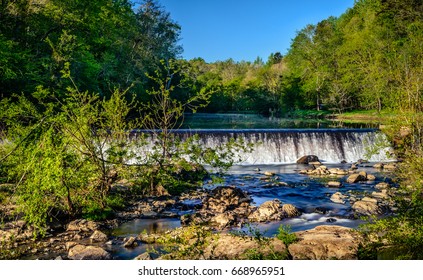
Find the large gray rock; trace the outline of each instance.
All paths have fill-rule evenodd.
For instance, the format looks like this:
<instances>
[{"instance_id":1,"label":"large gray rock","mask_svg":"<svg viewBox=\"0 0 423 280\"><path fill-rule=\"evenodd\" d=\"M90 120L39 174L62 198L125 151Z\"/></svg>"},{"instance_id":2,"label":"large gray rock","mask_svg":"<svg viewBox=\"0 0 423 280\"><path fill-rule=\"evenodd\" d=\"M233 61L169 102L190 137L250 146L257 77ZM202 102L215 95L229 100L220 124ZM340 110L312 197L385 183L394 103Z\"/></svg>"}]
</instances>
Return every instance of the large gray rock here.
<instances>
[{"instance_id":1,"label":"large gray rock","mask_svg":"<svg viewBox=\"0 0 423 280\"><path fill-rule=\"evenodd\" d=\"M338 226L318 226L313 229L305 231L297 232L296 234L299 239L299 241L293 244L288 247L289 252L294 260L328 260L333 259L350 260L357 259L357 252L359 246L363 240L361 236L355 231L349 228Z\"/></svg>"},{"instance_id":2,"label":"large gray rock","mask_svg":"<svg viewBox=\"0 0 423 280\"><path fill-rule=\"evenodd\" d=\"M74 260L107 260L111 259L111 254L106 251L103 248L95 246L87 246L78 244L71 247L68 252L68 258Z\"/></svg>"},{"instance_id":3,"label":"large gray rock","mask_svg":"<svg viewBox=\"0 0 423 280\"><path fill-rule=\"evenodd\" d=\"M311 162L319 162L319 158L317 156L313 155L307 155L302 157L297 160L297 164L309 164Z\"/></svg>"}]
</instances>

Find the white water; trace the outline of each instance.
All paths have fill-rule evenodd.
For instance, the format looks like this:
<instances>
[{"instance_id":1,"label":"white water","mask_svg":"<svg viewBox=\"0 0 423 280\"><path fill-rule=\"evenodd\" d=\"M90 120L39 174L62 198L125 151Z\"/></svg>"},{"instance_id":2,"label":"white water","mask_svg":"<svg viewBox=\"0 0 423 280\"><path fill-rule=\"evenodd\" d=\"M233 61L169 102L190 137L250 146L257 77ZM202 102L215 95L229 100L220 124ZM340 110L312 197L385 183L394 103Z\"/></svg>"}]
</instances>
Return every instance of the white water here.
<instances>
[{"instance_id":1,"label":"white water","mask_svg":"<svg viewBox=\"0 0 423 280\"><path fill-rule=\"evenodd\" d=\"M386 141L386 137L378 131L370 129L256 129L249 130L181 130L175 131L182 140L197 133L200 137L200 144L204 147L214 148L229 142L231 138L237 139L241 139L247 144L252 143L254 147L253 153L247 153L239 152L236 156L242 159L241 164L251 165L264 164L285 164L294 163L301 157L305 155L316 155L321 161L326 163L355 162L360 159L364 159L374 162L382 162L392 160L387 155L392 150L388 147L384 147L367 159L367 153L369 149Z\"/></svg>"}]
</instances>

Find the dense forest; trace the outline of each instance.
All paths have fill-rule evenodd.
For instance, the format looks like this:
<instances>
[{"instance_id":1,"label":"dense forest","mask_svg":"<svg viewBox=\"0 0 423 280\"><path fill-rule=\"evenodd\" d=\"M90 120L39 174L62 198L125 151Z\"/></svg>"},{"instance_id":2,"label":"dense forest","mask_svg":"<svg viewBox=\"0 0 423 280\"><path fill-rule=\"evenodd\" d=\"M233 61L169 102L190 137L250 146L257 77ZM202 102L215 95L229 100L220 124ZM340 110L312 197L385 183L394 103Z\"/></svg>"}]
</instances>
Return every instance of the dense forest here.
<instances>
[{"instance_id":1,"label":"dense forest","mask_svg":"<svg viewBox=\"0 0 423 280\"><path fill-rule=\"evenodd\" d=\"M180 59L182 48L179 44L181 28L156 1L147 1L141 5L134 7L130 1L55 1L2 1L0 13L0 80L1 96L8 97L15 93L30 95L40 86L54 91L58 94L70 84L60 76L65 64L69 63L73 79L80 90L94 92L102 96L109 96L115 88L129 89L142 101L148 99L146 92L151 86L146 73L152 73L163 66L161 62L176 59L184 73L183 82L175 92L176 97L182 99L206 87L213 91L207 111L235 111L285 114L294 109L329 109L339 112L356 109L399 109L415 111L421 111L423 33L422 29L423 5L419 0L395 1L359 1L338 18L331 17L314 25L308 25L297 33L288 52L283 55L279 51L269 55L266 61L259 57L253 62L228 60L209 63L200 58L187 61Z\"/></svg>"},{"instance_id":2,"label":"dense forest","mask_svg":"<svg viewBox=\"0 0 423 280\"><path fill-rule=\"evenodd\" d=\"M192 140L192 147L175 142L167 129L176 127L184 112L253 112L267 115L288 116L301 109L328 110L338 113L359 109L396 112L398 117L386 132L398 149L405 166L397 175L407 187L401 201L404 208L396 218L374 225L376 230L392 230L391 242L406 242L410 254L421 249L422 202L421 193L423 173L421 169L423 90L423 6L422 0L357 0L354 5L338 18L332 17L298 31L287 53L274 52L265 61L259 57L253 62L228 60L209 63L200 58L187 61L181 58L182 48L179 43L181 27L156 0L146 0L136 4L128 0L1 0L0 5L0 105L0 182L14 185L12 189L0 192L0 203L12 201L18 205L25 218L41 232L52 218L84 215L91 218L104 218L113 210L123 206L126 198L111 192L111 185L121 178L136 178L137 193L156 193L163 187L173 193L188 186L180 183L195 184L203 178L191 175L204 175L200 165L206 163L218 168L227 168L232 162L230 149L249 149L240 143L231 143L231 147L205 151ZM159 144L153 154L144 158L135 158L125 134L129 130L137 128L160 128ZM196 164L188 164L184 158L188 153ZM128 164L128 159L135 160L136 164Z\"/></svg>"}]
</instances>

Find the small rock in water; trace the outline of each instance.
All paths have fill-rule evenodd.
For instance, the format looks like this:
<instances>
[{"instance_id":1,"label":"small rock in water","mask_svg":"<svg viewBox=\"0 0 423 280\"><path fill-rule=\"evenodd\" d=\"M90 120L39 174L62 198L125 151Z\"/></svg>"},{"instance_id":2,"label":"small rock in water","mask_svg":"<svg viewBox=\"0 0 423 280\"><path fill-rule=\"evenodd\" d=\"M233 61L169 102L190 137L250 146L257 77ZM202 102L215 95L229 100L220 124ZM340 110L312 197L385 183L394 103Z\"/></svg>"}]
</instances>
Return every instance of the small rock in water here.
<instances>
[{"instance_id":1,"label":"small rock in water","mask_svg":"<svg viewBox=\"0 0 423 280\"><path fill-rule=\"evenodd\" d=\"M326 214L327 210L324 208L320 207L316 207L314 211L316 213L322 214Z\"/></svg>"},{"instance_id":2,"label":"small rock in water","mask_svg":"<svg viewBox=\"0 0 423 280\"><path fill-rule=\"evenodd\" d=\"M384 165L383 163L377 163L373 165L373 168L380 169L381 169L385 166Z\"/></svg>"},{"instance_id":3,"label":"small rock in water","mask_svg":"<svg viewBox=\"0 0 423 280\"><path fill-rule=\"evenodd\" d=\"M341 204L345 204L345 200L343 200L347 198L348 197L339 192L337 192L333 194L330 199L332 202Z\"/></svg>"},{"instance_id":4,"label":"small rock in water","mask_svg":"<svg viewBox=\"0 0 423 280\"><path fill-rule=\"evenodd\" d=\"M275 174L275 173L267 171L263 173L265 174L263 175L268 176L274 176Z\"/></svg>"},{"instance_id":5,"label":"small rock in water","mask_svg":"<svg viewBox=\"0 0 423 280\"><path fill-rule=\"evenodd\" d=\"M333 223L337 221L335 218L329 218L325 221L329 223Z\"/></svg>"},{"instance_id":6,"label":"small rock in water","mask_svg":"<svg viewBox=\"0 0 423 280\"><path fill-rule=\"evenodd\" d=\"M369 181L375 181L376 179L376 177L375 176L371 174L367 174L366 180L367 179Z\"/></svg>"},{"instance_id":7,"label":"small rock in water","mask_svg":"<svg viewBox=\"0 0 423 280\"><path fill-rule=\"evenodd\" d=\"M136 243L136 238L132 236L128 238L128 240L122 245L126 248L130 247L134 247L138 246L137 241Z\"/></svg>"},{"instance_id":8,"label":"small rock in water","mask_svg":"<svg viewBox=\"0 0 423 280\"><path fill-rule=\"evenodd\" d=\"M337 188L341 187L341 182L335 181L329 181L327 184L328 187L333 188Z\"/></svg>"}]
</instances>

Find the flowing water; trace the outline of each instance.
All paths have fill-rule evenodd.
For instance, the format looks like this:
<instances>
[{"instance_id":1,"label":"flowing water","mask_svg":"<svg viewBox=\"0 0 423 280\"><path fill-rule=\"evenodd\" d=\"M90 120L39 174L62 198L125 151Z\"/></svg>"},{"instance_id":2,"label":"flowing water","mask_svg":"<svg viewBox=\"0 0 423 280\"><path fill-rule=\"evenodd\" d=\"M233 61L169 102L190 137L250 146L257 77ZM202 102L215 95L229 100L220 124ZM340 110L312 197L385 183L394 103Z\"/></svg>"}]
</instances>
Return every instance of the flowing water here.
<instances>
[{"instance_id":1,"label":"flowing water","mask_svg":"<svg viewBox=\"0 0 423 280\"><path fill-rule=\"evenodd\" d=\"M307 230L319 225L340 225L353 228L358 227L363 221L352 218L353 213L348 199L344 204L333 203L330 199L332 194L339 191L350 197L360 198L374 191L377 183L384 181L389 181L389 173L384 173L373 168L371 163L366 166L361 166L360 169L376 176L376 181L350 184L345 181L348 176L340 176L333 178L313 177L297 173L306 166L295 164L297 159L305 155L315 155L330 168L350 169L352 162L365 158L368 151L374 144L386 140L375 128L304 128L269 128L246 128L246 122L240 122L239 128L234 128L234 124L230 120L231 126L223 125L224 129L216 129L216 120L212 120L213 129L197 125L189 129L182 129L174 132L183 140L194 134L198 134L202 145L206 147L214 147L224 144L232 138L241 139L245 142L254 144L255 149L252 154L239 154L243 159L242 163L232 167L219 184L205 181L204 188L210 189L220 185L232 185L238 187L249 194L253 200L253 205L258 206L268 200L278 199L283 203L289 203L294 205L302 211L302 216L274 222L249 225L249 227L235 228L231 230L249 232L253 226L266 236L272 236L276 234L280 224L289 225L293 231ZM150 233L155 232L162 232L180 226L179 219L137 219L124 224L113 232L113 236L120 237L136 236L143 231ZM121 246L114 246L113 251L116 258L133 258L146 250L146 246L141 246L134 249L126 249ZM370 157L371 162L388 161L392 160L387 156L391 149L385 148ZM344 185L340 188L328 188L326 184L328 180L339 181ZM272 172L276 174L268 179L263 175L264 171ZM248 117L247 124L251 121Z\"/></svg>"}]
</instances>

